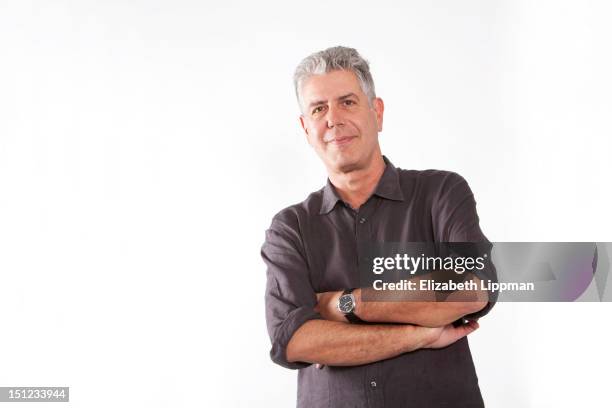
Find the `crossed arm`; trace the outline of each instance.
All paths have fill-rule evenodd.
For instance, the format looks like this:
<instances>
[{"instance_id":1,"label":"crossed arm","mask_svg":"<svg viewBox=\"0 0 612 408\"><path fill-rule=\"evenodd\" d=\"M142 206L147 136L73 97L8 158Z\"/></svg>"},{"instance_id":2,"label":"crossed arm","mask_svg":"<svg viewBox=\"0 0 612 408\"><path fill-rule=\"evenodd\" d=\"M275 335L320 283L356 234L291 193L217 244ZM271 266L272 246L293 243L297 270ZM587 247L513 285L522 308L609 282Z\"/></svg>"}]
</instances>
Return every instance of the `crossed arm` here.
<instances>
[{"instance_id":1,"label":"crossed arm","mask_svg":"<svg viewBox=\"0 0 612 408\"><path fill-rule=\"evenodd\" d=\"M423 348L444 348L477 329L479 324L474 320L465 325L454 327L450 324L441 327L433 328L404 324L394 325L388 324L366 325L357 325L339 322L323 320L310 320L303 324L294 334L289 342L287 349L287 360L291 362L299 361L327 365L346 366L365 364L393 357L408 352Z\"/></svg>"},{"instance_id":2,"label":"crossed arm","mask_svg":"<svg viewBox=\"0 0 612 408\"><path fill-rule=\"evenodd\" d=\"M423 348L443 348L476 330L479 326L475 320L455 328L451 323L462 317L480 310L486 306L488 298L487 291L460 291L452 293L444 302L435 302L435 292L419 291L420 301L369 302L361 301L363 289L356 289L353 293L356 299L355 314L365 321L380 323L372 325L361 325L349 324L336 307L337 301L342 292L328 292L317 294L318 302L316 309L325 320L308 320L294 333L288 344L286 354L288 361L293 362L299 361L329 365L356 365L369 363L393 357L408 352ZM474 282L479 279L473 276Z\"/></svg>"},{"instance_id":3,"label":"crossed arm","mask_svg":"<svg viewBox=\"0 0 612 408\"><path fill-rule=\"evenodd\" d=\"M488 296L487 290L466 290L456 291L447 296L444 301L436 301L436 293L432 291L416 291L410 294L409 300L403 301L362 301L364 289L357 288L353 293L356 299L356 307L355 314L363 320L368 322L389 323L402 323L428 327L440 327L453 322L462 317L480 310L487 306ZM327 320L346 322L345 316L337 309L338 300L342 291L317 293L318 300L317 311ZM470 279L480 288L480 278L470 274ZM422 277L412 278L417 284L419 280L432 278L430 273ZM402 298L407 299L408 293Z\"/></svg>"}]
</instances>

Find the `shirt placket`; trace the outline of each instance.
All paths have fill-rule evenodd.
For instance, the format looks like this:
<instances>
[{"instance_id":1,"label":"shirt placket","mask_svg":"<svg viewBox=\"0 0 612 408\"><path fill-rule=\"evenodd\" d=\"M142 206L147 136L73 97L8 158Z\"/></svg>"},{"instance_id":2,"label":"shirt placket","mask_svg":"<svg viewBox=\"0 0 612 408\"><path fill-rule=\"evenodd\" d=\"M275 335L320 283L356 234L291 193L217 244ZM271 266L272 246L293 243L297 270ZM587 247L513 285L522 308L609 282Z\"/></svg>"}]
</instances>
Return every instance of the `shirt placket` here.
<instances>
[{"instance_id":1,"label":"shirt placket","mask_svg":"<svg viewBox=\"0 0 612 408\"><path fill-rule=\"evenodd\" d=\"M355 242L357 253L358 263L367 262L367 253L365 249L367 242L371 241L373 227L371 220L378 203L376 197L372 197L354 213L355 220ZM380 368L381 362L376 362L365 366L363 382L368 407L373 408L384 407L384 398Z\"/></svg>"}]
</instances>

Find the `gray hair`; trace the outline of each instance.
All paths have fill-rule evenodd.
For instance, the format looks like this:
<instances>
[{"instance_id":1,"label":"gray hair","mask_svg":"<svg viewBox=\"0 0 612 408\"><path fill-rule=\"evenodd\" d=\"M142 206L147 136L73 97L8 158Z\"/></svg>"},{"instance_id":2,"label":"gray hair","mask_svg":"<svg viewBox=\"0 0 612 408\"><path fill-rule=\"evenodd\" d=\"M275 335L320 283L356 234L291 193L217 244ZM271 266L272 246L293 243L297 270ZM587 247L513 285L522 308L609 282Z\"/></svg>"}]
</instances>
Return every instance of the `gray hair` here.
<instances>
[{"instance_id":1,"label":"gray hair","mask_svg":"<svg viewBox=\"0 0 612 408\"><path fill-rule=\"evenodd\" d=\"M376 96L374 82L370 72L368 62L358 53L356 49L340 46L336 46L314 53L303 59L297 67L294 74L294 84L296 96L301 108L300 88L304 80L313 75L318 75L327 73L337 70L344 70L353 72L358 79L362 90L368 98L369 105Z\"/></svg>"}]
</instances>

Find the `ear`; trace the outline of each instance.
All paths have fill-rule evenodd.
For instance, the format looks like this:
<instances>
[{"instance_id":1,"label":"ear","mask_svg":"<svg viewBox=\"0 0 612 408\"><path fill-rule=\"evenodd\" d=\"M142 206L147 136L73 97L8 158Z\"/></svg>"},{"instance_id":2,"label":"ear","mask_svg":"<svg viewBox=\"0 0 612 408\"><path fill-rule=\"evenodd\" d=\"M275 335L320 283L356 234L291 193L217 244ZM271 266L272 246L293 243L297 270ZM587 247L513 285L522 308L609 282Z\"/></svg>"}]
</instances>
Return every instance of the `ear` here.
<instances>
[{"instance_id":1,"label":"ear","mask_svg":"<svg viewBox=\"0 0 612 408\"><path fill-rule=\"evenodd\" d=\"M308 134L308 131L305 123L304 116L302 115L300 115L299 120L300 120L300 124L305 133Z\"/></svg>"},{"instance_id":2,"label":"ear","mask_svg":"<svg viewBox=\"0 0 612 408\"><path fill-rule=\"evenodd\" d=\"M306 122L304 120L304 115L300 115L300 126L301 124L303 131L304 129L304 133L308 134L308 128L306 126Z\"/></svg>"},{"instance_id":3,"label":"ear","mask_svg":"<svg viewBox=\"0 0 612 408\"><path fill-rule=\"evenodd\" d=\"M304 119L304 115L300 115L300 124L302 127L302 129L306 135L306 140L308 140L308 144L310 144L310 139L311 138L307 137L311 135L308 132L308 128L306 125L306 120Z\"/></svg>"},{"instance_id":4,"label":"ear","mask_svg":"<svg viewBox=\"0 0 612 408\"><path fill-rule=\"evenodd\" d=\"M384 103L382 99L377 97L373 101L373 109L375 110L378 128L378 131L381 132L383 128Z\"/></svg>"}]
</instances>

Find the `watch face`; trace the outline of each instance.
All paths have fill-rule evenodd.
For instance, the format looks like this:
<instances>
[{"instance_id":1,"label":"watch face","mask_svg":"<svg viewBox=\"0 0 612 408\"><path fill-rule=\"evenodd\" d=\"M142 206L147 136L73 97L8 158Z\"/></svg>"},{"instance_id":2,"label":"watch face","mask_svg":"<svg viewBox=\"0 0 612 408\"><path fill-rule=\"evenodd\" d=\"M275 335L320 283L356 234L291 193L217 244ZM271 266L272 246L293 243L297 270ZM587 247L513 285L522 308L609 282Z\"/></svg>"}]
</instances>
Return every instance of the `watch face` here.
<instances>
[{"instance_id":1,"label":"watch face","mask_svg":"<svg viewBox=\"0 0 612 408\"><path fill-rule=\"evenodd\" d=\"M339 298L338 305L338 309L343 313L349 313L353 311L354 307L354 302L353 295L351 294L345 294L347 295L343 295Z\"/></svg>"}]
</instances>

